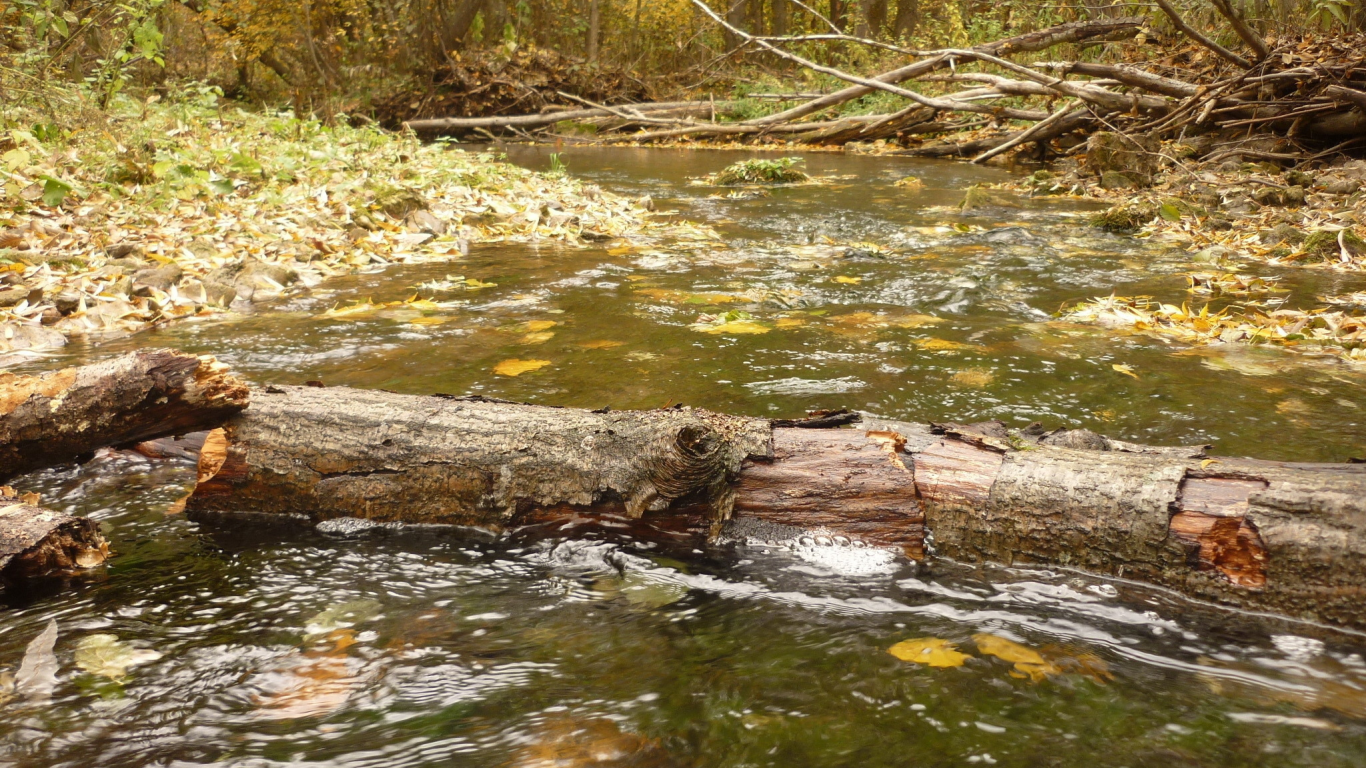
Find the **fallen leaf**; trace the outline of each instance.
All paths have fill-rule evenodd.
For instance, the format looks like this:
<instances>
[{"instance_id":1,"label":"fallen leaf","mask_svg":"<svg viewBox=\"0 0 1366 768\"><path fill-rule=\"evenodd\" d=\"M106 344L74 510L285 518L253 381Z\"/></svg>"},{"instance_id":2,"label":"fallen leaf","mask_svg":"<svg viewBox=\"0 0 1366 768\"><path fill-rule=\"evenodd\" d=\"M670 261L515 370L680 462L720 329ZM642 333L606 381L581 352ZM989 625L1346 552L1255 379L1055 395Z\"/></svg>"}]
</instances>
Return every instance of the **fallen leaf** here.
<instances>
[{"instance_id":1,"label":"fallen leaf","mask_svg":"<svg viewBox=\"0 0 1366 768\"><path fill-rule=\"evenodd\" d=\"M201 449L198 463L197 478L197 483L202 483L214 477L225 463L228 444L224 428L216 428L209 432Z\"/></svg>"},{"instance_id":2,"label":"fallen leaf","mask_svg":"<svg viewBox=\"0 0 1366 768\"><path fill-rule=\"evenodd\" d=\"M538 344L546 342L555 336L555 333L550 331L537 332L525 334L520 341L524 344Z\"/></svg>"},{"instance_id":3,"label":"fallen leaf","mask_svg":"<svg viewBox=\"0 0 1366 768\"><path fill-rule=\"evenodd\" d=\"M497 284L489 282L485 282L475 278L469 278L465 280L466 286L471 289L477 289L497 287Z\"/></svg>"},{"instance_id":4,"label":"fallen leaf","mask_svg":"<svg viewBox=\"0 0 1366 768\"><path fill-rule=\"evenodd\" d=\"M1013 664L1015 669L1010 674L1015 677L1031 679L1035 682L1040 682L1048 676L1059 674L1063 671L1045 659L1036 651L1013 641L988 633L980 633L973 636L980 652L986 655L995 656Z\"/></svg>"},{"instance_id":5,"label":"fallen leaf","mask_svg":"<svg viewBox=\"0 0 1366 768\"><path fill-rule=\"evenodd\" d=\"M971 656L957 651L954 645L947 640L931 637L926 637L899 642L888 649L890 654L903 661L943 668L962 666Z\"/></svg>"},{"instance_id":6,"label":"fallen leaf","mask_svg":"<svg viewBox=\"0 0 1366 768\"><path fill-rule=\"evenodd\" d=\"M558 321L544 320L533 320L525 323L524 328L526 332L533 333L545 331L558 325Z\"/></svg>"},{"instance_id":7,"label":"fallen leaf","mask_svg":"<svg viewBox=\"0 0 1366 768\"><path fill-rule=\"evenodd\" d=\"M126 676L128 668L161 658L161 654L150 650L136 649L120 641L117 636L110 634L95 634L83 637L77 646L74 656L75 663L80 668L92 674L113 679L118 679Z\"/></svg>"},{"instance_id":8,"label":"fallen leaf","mask_svg":"<svg viewBox=\"0 0 1366 768\"><path fill-rule=\"evenodd\" d=\"M913 341L917 348L927 351L946 353L950 354L966 350L980 350L981 348L976 346L954 341L936 338L926 338Z\"/></svg>"},{"instance_id":9,"label":"fallen leaf","mask_svg":"<svg viewBox=\"0 0 1366 768\"><path fill-rule=\"evenodd\" d=\"M1138 379L1139 377L1135 372L1132 367L1126 364L1112 364L1112 369L1122 374Z\"/></svg>"},{"instance_id":10,"label":"fallen leaf","mask_svg":"<svg viewBox=\"0 0 1366 768\"><path fill-rule=\"evenodd\" d=\"M994 372L988 369L980 368L969 368L955 372L950 378L953 383L965 386L978 387L984 387L990 384L994 379Z\"/></svg>"},{"instance_id":11,"label":"fallen leaf","mask_svg":"<svg viewBox=\"0 0 1366 768\"><path fill-rule=\"evenodd\" d=\"M862 279L861 277L839 275L834 277L834 281L837 283L846 284L856 284L861 283Z\"/></svg>"},{"instance_id":12,"label":"fallen leaf","mask_svg":"<svg viewBox=\"0 0 1366 768\"><path fill-rule=\"evenodd\" d=\"M495 374L503 376L513 377L545 367L551 364L549 360L526 360L514 358L502 361L492 369Z\"/></svg>"},{"instance_id":13,"label":"fallen leaf","mask_svg":"<svg viewBox=\"0 0 1366 768\"><path fill-rule=\"evenodd\" d=\"M593 340L595 341L582 342L579 346L588 349L608 349L623 346L625 342L610 340Z\"/></svg>"},{"instance_id":14,"label":"fallen leaf","mask_svg":"<svg viewBox=\"0 0 1366 768\"><path fill-rule=\"evenodd\" d=\"M51 620L43 631L36 636L28 645L20 667L14 677L15 692L35 698L47 698L56 686L58 665L54 652L58 631L57 620Z\"/></svg>"}]
</instances>

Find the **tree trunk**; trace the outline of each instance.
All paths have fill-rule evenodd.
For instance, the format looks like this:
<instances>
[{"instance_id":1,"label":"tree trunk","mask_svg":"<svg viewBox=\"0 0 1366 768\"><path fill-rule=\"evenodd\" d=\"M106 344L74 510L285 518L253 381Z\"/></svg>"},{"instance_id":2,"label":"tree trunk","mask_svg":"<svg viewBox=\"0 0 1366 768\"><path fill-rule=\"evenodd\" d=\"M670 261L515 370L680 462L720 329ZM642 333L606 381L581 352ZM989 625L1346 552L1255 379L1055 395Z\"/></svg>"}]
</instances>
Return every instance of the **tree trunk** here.
<instances>
[{"instance_id":1,"label":"tree trunk","mask_svg":"<svg viewBox=\"0 0 1366 768\"><path fill-rule=\"evenodd\" d=\"M599 0L589 0L587 52L588 61L596 63L598 59L600 34L600 13Z\"/></svg>"},{"instance_id":2,"label":"tree trunk","mask_svg":"<svg viewBox=\"0 0 1366 768\"><path fill-rule=\"evenodd\" d=\"M214 426L246 406L248 389L211 357L198 357L167 350L149 350L132 353L105 362L34 376L0 374L0 481L27 471L69 461L103 446L134 443L166 435L187 433Z\"/></svg>"},{"instance_id":3,"label":"tree trunk","mask_svg":"<svg viewBox=\"0 0 1366 768\"><path fill-rule=\"evenodd\" d=\"M13 583L28 578L65 573L96 566L104 562L109 555L107 543L99 532L98 524L87 518L80 518L21 503L11 505L0 496L0 585Z\"/></svg>"},{"instance_id":4,"label":"tree trunk","mask_svg":"<svg viewBox=\"0 0 1366 768\"><path fill-rule=\"evenodd\" d=\"M199 521L243 516L314 524L339 518L476 526L498 530L572 517L599 516L634 519L668 530L715 536L730 519L788 532L819 531L876 546L895 546L913 559L937 553L963 559L1078 568L1164 586L1200 599L1358 628L1366 627L1366 467L1203 458L1203 448L1154 448L1113 441L1083 430L1037 435L1010 433L999 423L966 427L874 422L861 429L813 429L682 408L642 412L593 412L465 398L407 396L380 392L286 387L254 392L252 407L228 421L218 449L203 451L199 483L186 510Z\"/></svg>"},{"instance_id":5,"label":"tree trunk","mask_svg":"<svg viewBox=\"0 0 1366 768\"><path fill-rule=\"evenodd\" d=\"M919 0L897 0L894 30L894 37L903 40L908 40L914 32L919 22Z\"/></svg>"},{"instance_id":6,"label":"tree trunk","mask_svg":"<svg viewBox=\"0 0 1366 768\"><path fill-rule=\"evenodd\" d=\"M788 0L772 0L772 27L774 36L784 36L789 35L791 14L791 6Z\"/></svg>"},{"instance_id":7,"label":"tree trunk","mask_svg":"<svg viewBox=\"0 0 1366 768\"><path fill-rule=\"evenodd\" d=\"M726 5L725 19L732 25L739 29L748 30L747 20L748 0L722 0ZM741 38L728 30L724 30L723 34L727 50L733 50L743 42Z\"/></svg>"}]
</instances>

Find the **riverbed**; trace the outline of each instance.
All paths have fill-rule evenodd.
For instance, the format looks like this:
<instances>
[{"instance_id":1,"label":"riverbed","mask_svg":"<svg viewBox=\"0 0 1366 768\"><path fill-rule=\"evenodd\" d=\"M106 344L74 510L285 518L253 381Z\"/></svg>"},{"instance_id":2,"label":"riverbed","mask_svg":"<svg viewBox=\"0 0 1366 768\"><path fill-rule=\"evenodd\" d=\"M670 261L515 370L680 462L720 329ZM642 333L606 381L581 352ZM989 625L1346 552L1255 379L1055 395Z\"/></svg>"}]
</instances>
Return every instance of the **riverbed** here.
<instances>
[{"instance_id":1,"label":"riverbed","mask_svg":"<svg viewBox=\"0 0 1366 768\"><path fill-rule=\"evenodd\" d=\"M194 481L190 464L107 451L82 467L45 471L13 483L53 506L95 516L106 528L117 556L94 576L5 596L0 608L0 668L16 669L28 642L56 618L59 683L49 699L17 698L0 709L0 765L759 766L930 765L1093 766L1352 766L1366 763L1366 641L1356 635L1196 606L1154 590L1069 572L911 563L859 555L816 542L667 551L585 523L536 540L455 530L351 538L206 529L166 512ZM1011 179L1005 169L822 152L804 155L815 184L728 191L692 181L751 154L724 151L564 148L553 162L613 193L651 197L659 215L680 225L654 234L601 242L475 245L467 258L446 263L396 266L341 278L256 309L66 348L29 372L157 345L216 355L254 383L321 382L415 393L458 393L581 407L649 408L678 403L758 416L793 417L813 409L848 407L895 419L1083 427L1137 443L1214 445L1217 453L1299 461L1341 461L1366 454L1360 370L1337 360L1241 346L1193 348L1056 320L1064 305L1113 293L1184 303L1191 255L1176 245L1109 234L1085 225L1096 205L1054 198L965 213L955 208L970 185ZM1248 264L1245 271L1281 278L1286 306L1308 306L1314 296L1363 290L1359 277ZM112 635L141 661L117 675L76 653L89 635ZM912 639L961 653L942 668L898 659L887 649ZM512 163L551 169L550 148L504 147Z\"/></svg>"}]
</instances>

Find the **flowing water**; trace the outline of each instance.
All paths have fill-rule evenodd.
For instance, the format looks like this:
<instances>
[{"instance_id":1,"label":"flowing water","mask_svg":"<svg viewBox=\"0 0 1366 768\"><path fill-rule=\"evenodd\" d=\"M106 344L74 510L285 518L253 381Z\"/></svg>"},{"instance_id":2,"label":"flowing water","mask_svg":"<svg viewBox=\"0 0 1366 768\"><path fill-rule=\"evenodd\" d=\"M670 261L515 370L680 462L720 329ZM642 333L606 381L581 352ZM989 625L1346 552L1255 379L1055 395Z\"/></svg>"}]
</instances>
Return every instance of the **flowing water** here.
<instances>
[{"instance_id":1,"label":"flowing water","mask_svg":"<svg viewBox=\"0 0 1366 768\"><path fill-rule=\"evenodd\" d=\"M56 618L58 679L50 694L21 694L0 705L0 765L763 766L1358 766L1366 763L1366 639L1317 627L1196 607L1160 592L1067 572L913 564L835 547L753 543L671 551L600 528L571 527L537 540L438 530L354 538L205 529L165 512L194 480L191 466L113 451L81 467L46 471L14 482L50 505L99 518L118 555L96 575L4 595L0 608L0 668L15 672L29 642ZM1188 254L1084 226L1090 208L1074 202L1032 201L1025 208L965 216L952 210L967 185L1008 179L1003 170L828 153L808 155L806 167L824 183L729 195L687 182L743 156L709 151L569 149L561 155L570 172L618 193L649 196L692 226L688 236L598 243L478 246L460 262L402 266L336 280L255 311L69 348L42 368L150 345L213 353L255 382L342 384L417 393L472 393L550 404L649 408L675 402L752 415L796 416L809 409L848 406L903 420L1002 421L1081 427L1149 444L1212 442L1220 453L1334 462L1366 453L1358 372L1328 361L1263 350L1200 350L1053 321L1059 305L1113 292L1183 302ZM1285 277L1292 306L1366 283L1326 272L1271 270L1246 270ZM943 668L902 661L887 649L918 638L942 639L967 656L933 652ZM402 302L415 295L438 301L327 314L357 301ZM514 163L549 168L548 150L509 148ZM528 361L516 377L494 372L507 360ZM893 184L908 173L925 181L922 190Z\"/></svg>"}]
</instances>

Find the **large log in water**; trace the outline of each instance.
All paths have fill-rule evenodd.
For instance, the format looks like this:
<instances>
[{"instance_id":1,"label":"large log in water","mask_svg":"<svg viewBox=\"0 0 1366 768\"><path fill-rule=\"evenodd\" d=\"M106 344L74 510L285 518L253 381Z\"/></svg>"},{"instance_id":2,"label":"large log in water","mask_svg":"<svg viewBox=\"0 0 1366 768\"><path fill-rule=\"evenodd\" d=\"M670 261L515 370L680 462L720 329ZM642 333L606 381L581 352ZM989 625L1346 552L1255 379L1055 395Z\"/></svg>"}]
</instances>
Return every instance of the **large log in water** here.
<instances>
[{"instance_id":1,"label":"large log in water","mask_svg":"<svg viewBox=\"0 0 1366 768\"><path fill-rule=\"evenodd\" d=\"M0 492L0 586L28 578L76 571L103 563L108 558L108 546L94 521L60 513L23 503L12 503Z\"/></svg>"},{"instance_id":2,"label":"large log in water","mask_svg":"<svg viewBox=\"0 0 1366 768\"><path fill-rule=\"evenodd\" d=\"M201 481L186 505L190 516L202 520L244 514L315 522L338 518L479 526L499 530L574 516L617 516L714 535L727 518L756 521L788 531L819 530L875 545L899 547L912 558L936 553L962 559L1072 567L1173 588L1192 597L1366 629L1366 465L1289 464L1203 457L1203 448L1155 448L1118 442L1082 430L1041 435L1010 433L1001 425L928 427L890 422L853 429L806 429L688 409L598 412L449 397L422 397L354 390L285 387L255 392L251 408L230 420L201 456Z\"/></svg>"},{"instance_id":3,"label":"large log in water","mask_svg":"<svg viewBox=\"0 0 1366 768\"><path fill-rule=\"evenodd\" d=\"M95 364L34 376L0 374L0 481L31 470L72 460L103 446L129 444L167 435L182 434L212 427L246 406L249 389L211 357L199 357L168 350L144 350Z\"/></svg>"}]
</instances>

